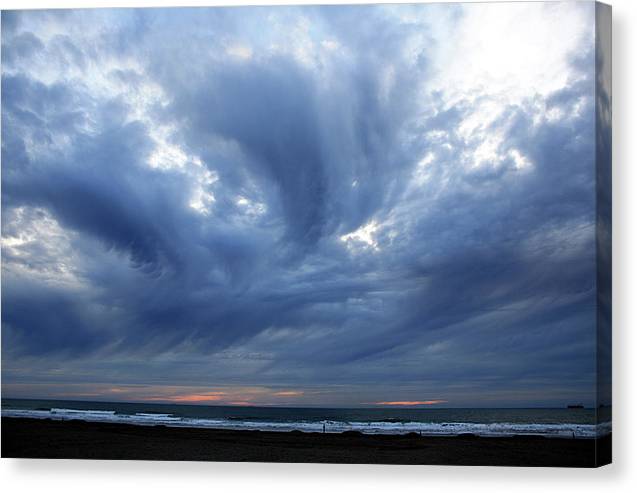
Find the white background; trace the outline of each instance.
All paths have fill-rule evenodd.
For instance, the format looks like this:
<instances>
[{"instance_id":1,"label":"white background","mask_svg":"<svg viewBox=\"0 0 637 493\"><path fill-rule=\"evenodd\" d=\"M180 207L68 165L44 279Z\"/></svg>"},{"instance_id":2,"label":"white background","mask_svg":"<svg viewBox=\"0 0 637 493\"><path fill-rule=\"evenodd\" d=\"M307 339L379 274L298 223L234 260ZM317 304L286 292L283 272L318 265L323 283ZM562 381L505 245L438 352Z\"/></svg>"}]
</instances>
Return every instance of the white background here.
<instances>
[{"instance_id":1,"label":"white background","mask_svg":"<svg viewBox=\"0 0 637 493\"><path fill-rule=\"evenodd\" d=\"M184 493L195 490L281 492L289 491L320 492L343 490L373 492L443 491L452 493L469 490L473 493L498 491L515 492L576 491L580 493L603 491L636 491L637 483L637 401L632 377L637 375L637 357L633 357L636 317L637 240L634 225L637 221L636 130L635 126L637 81L635 65L637 58L637 2L633 0L610 0L613 8L613 234L614 399L613 415L614 464L598 470L467 467L269 464L115 461L28 460L0 459L0 487L7 492L121 493L127 491ZM34 1L0 0L0 8L85 7L194 5L278 4L291 2L271 0L182 1L172 0L91 0L87 2L62 0ZM366 3L359 1L315 0L315 3ZM292 3L313 3L306 0L298 0Z\"/></svg>"}]
</instances>

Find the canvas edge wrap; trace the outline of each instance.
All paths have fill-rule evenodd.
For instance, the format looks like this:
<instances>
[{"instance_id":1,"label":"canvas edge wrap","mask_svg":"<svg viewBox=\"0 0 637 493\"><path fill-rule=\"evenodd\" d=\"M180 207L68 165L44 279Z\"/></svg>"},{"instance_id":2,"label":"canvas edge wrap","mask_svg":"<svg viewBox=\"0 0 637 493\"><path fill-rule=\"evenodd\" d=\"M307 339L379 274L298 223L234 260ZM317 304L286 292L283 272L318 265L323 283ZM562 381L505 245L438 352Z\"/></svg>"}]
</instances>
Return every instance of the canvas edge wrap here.
<instances>
[{"instance_id":1,"label":"canvas edge wrap","mask_svg":"<svg viewBox=\"0 0 637 493\"><path fill-rule=\"evenodd\" d=\"M596 226L596 397L596 424L610 420L612 411L612 6L596 2L595 7L595 126ZM602 442L597 438L596 449L596 466L603 466L612 462L612 446L609 440Z\"/></svg>"}]
</instances>

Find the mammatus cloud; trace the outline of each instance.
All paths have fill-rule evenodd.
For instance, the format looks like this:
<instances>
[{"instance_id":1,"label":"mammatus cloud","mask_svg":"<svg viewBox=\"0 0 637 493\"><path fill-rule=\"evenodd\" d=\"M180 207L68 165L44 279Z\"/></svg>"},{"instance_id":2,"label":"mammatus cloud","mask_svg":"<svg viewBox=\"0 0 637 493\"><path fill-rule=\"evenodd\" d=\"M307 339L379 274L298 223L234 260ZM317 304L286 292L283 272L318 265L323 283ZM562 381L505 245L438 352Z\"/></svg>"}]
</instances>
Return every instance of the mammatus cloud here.
<instances>
[{"instance_id":1,"label":"mammatus cloud","mask_svg":"<svg viewBox=\"0 0 637 493\"><path fill-rule=\"evenodd\" d=\"M27 11L2 13L2 257L3 389L7 395L271 404L342 405L443 402L447 405L563 405L563 400L589 402L594 396L595 297L594 120L594 45L592 4L553 4L294 7L231 9Z\"/></svg>"}]
</instances>

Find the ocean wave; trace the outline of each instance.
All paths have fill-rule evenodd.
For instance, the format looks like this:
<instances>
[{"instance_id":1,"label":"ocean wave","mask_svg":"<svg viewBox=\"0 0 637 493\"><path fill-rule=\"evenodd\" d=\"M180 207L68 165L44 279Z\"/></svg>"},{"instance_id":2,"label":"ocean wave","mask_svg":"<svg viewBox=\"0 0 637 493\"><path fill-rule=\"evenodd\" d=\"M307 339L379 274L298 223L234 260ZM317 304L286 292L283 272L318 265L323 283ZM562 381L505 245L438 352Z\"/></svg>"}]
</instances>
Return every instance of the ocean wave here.
<instances>
[{"instance_id":1,"label":"ocean wave","mask_svg":"<svg viewBox=\"0 0 637 493\"><path fill-rule=\"evenodd\" d=\"M144 420L152 422L154 421L163 422L167 422L179 421L183 418L173 416L172 414L160 413L135 413L135 415L129 416L133 419Z\"/></svg>"},{"instance_id":2,"label":"ocean wave","mask_svg":"<svg viewBox=\"0 0 637 493\"><path fill-rule=\"evenodd\" d=\"M91 416L110 416L115 414L115 411L105 410L80 410L76 409L56 408L51 408L50 410L51 414L60 415L69 415L74 417L82 415Z\"/></svg>"},{"instance_id":3,"label":"ocean wave","mask_svg":"<svg viewBox=\"0 0 637 493\"><path fill-rule=\"evenodd\" d=\"M338 433L349 431L356 431L367 434L399 434L416 433L426 436L455 436L465 434L489 437L532 435L552 437L593 438L609 434L613 426L609 421L598 425L592 424L557 423L553 424L515 423L504 422L500 423L448 422L441 423L409 421L402 422L390 421L341 421L325 420L303 421L266 421L254 419L214 419L181 417L166 413L150 413L118 414L114 411L69 409L54 408L50 410L2 409L2 417L21 417L64 420L75 419L93 422L104 422L152 425L162 424L167 426L209 428L241 430L321 432Z\"/></svg>"}]
</instances>

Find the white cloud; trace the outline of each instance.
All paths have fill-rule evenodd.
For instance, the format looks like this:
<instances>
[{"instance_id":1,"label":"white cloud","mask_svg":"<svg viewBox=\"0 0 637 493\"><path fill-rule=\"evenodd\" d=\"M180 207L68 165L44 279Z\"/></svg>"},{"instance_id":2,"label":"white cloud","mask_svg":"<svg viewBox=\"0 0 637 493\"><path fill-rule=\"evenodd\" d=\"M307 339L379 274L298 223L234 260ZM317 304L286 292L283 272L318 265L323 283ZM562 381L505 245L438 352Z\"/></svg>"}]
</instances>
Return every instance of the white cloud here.
<instances>
[{"instance_id":1,"label":"white cloud","mask_svg":"<svg viewBox=\"0 0 637 493\"><path fill-rule=\"evenodd\" d=\"M250 60L253 55L253 51L251 47L243 44L235 44L230 46L226 49L226 53L232 57L244 60Z\"/></svg>"},{"instance_id":2,"label":"white cloud","mask_svg":"<svg viewBox=\"0 0 637 493\"><path fill-rule=\"evenodd\" d=\"M437 72L432 84L445 92L448 102L469 98L477 94L499 95L503 104L518 102L536 93L546 95L565 86L571 74L570 57L578 54L583 40L587 40L590 46L594 38L592 17L594 10L593 3L558 2L511 2L492 4L464 4L461 20L435 53L433 62Z\"/></svg>"},{"instance_id":3,"label":"white cloud","mask_svg":"<svg viewBox=\"0 0 637 493\"><path fill-rule=\"evenodd\" d=\"M565 2L550 3L513 2L493 4L464 4L459 21L447 18L449 34L431 52L433 76L427 83L425 93L436 95L433 110L438 111L455 107L462 108L463 117L456 130L448 129L459 139L466 172L487 165L498 167L512 159L515 169L529 169L533 163L518 149L510 149L505 141L509 123L505 115L513 107L523 107L530 112L536 125L544 121L554 121L578 115L587 102L581 101L566 113L564 108L555 107L547 109L545 103L548 96L574 82L579 75L572 65L573 56L583 55L593 47L593 4ZM441 130L426 134L432 144L451 146Z\"/></svg>"},{"instance_id":4,"label":"white cloud","mask_svg":"<svg viewBox=\"0 0 637 493\"><path fill-rule=\"evenodd\" d=\"M356 250L363 248L370 248L374 250L378 250L378 243L375 237L380 225L374 219L359 228L349 233L340 236L340 240L346 244L349 249Z\"/></svg>"},{"instance_id":5,"label":"white cloud","mask_svg":"<svg viewBox=\"0 0 637 493\"><path fill-rule=\"evenodd\" d=\"M72 233L62 228L56 219L44 209L29 207L20 207L12 211L11 226L11 231L4 231L1 240L3 264L2 263L3 278L12 277L36 279L45 284L75 288L82 287L82 282L77 270L78 257L72 247Z\"/></svg>"}]
</instances>

